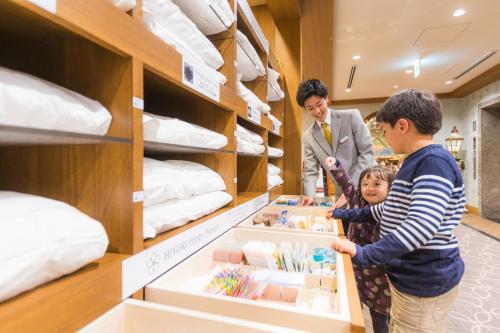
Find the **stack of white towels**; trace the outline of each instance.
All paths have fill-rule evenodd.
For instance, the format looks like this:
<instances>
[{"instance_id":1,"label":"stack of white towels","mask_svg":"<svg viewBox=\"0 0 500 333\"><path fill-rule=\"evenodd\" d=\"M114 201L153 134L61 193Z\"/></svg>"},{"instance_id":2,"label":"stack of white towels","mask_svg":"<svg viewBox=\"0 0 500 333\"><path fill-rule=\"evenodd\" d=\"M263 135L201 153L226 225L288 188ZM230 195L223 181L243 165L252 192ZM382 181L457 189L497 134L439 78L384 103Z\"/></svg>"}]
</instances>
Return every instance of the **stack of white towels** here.
<instances>
[{"instance_id":1,"label":"stack of white towels","mask_svg":"<svg viewBox=\"0 0 500 333\"><path fill-rule=\"evenodd\" d=\"M177 160L160 161L144 157L144 213L143 226L144 238L153 238L160 233L183 225L215 211L232 201L232 196L225 192L226 186L221 176L209 168L196 162Z\"/></svg>"},{"instance_id":2,"label":"stack of white towels","mask_svg":"<svg viewBox=\"0 0 500 333\"><path fill-rule=\"evenodd\" d=\"M263 144L263 140L261 136L254 132L253 132L238 124L237 125L237 152L259 155L265 152L265 147Z\"/></svg>"}]
</instances>

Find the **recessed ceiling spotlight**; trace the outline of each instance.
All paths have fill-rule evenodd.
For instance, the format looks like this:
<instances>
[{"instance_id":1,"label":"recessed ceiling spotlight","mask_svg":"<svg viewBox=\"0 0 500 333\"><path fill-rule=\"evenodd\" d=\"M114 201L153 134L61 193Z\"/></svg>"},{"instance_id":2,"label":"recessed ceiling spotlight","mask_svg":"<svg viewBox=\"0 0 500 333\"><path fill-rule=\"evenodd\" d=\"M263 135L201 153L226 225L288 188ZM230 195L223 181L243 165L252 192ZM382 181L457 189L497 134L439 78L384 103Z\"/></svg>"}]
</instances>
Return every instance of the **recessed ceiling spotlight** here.
<instances>
[{"instance_id":1,"label":"recessed ceiling spotlight","mask_svg":"<svg viewBox=\"0 0 500 333\"><path fill-rule=\"evenodd\" d=\"M349 89L344 90L347 92L351 92L351 89L347 88Z\"/></svg>"},{"instance_id":2,"label":"recessed ceiling spotlight","mask_svg":"<svg viewBox=\"0 0 500 333\"><path fill-rule=\"evenodd\" d=\"M407 74L411 74L413 71L410 69L409 69L404 72Z\"/></svg>"},{"instance_id":3,"label":"recessed ceiling spotlight","mask_svg":"<svg viewBox=\"0 0 500 333\"><path fill-rule=\"evenodd\" d=\"M449 80L444 83L448 85L449 85L453 83L453 81L451 80Z\"/></svg>"},{"instance_id":4,"label":"recessed ceiling spotlight","mask_svg":"<svg viewBox=\"0 0 500 333\"><path fill-rule=\"evenodd\" d=\"M457 9L453 14L453 16L458 17L464 15L466 11L463 9Z\"/></svg>"},{"instance_id":5,"label":"recessed ceiling spotlight","mask_svg":"<svg viewBox=\"0 0 500 333\"><path fill-rule=\"evenodd\" d=\"M400 87L398 85L394 85L393 88L396 89Z\"/></svg>"},{"instance_id":6,"label":"recessed ceiling spotlight","mask_svg":"<svg viewBox=\"0 0 500 333\"><path fill-rule=\"evenodd\" d=\"M354 60L358 60L362 57L359 55L355 55L351 58Z\"/></svg>"}]
</instances>

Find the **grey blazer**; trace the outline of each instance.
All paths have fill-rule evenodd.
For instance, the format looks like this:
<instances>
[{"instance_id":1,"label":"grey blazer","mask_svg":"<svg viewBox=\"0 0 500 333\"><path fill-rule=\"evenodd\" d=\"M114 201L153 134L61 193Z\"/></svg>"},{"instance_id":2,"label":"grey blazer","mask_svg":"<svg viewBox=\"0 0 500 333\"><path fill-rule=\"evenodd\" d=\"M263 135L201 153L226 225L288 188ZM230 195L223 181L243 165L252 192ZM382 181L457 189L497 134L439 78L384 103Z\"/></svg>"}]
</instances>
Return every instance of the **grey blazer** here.
<instances>
[{"instance_id":1,"label":"grey blazer","mask_svg":"<svg viewBox=\"0 0 500 333\"><path fill-rule=\"evenodd\" d=\"M366 168L374 164L374 156L371 137L369 131L364 122L358 109L342 110L335 110L330 109L332 134L332 146L328 145L321 127L314 121L313 125L306 131L303 137L304 151L304 178L303 182L305 195L314 197L317 178L318 178L320 164L326 171L325 159L331 155L340 161L351 177L356 185L358 184L360 173ZM341 191L336 190L336 197L340 197ZM330 174L330 176L335 183L337 189L339 189L338 185Z\"/></svg>"}]
</instances>

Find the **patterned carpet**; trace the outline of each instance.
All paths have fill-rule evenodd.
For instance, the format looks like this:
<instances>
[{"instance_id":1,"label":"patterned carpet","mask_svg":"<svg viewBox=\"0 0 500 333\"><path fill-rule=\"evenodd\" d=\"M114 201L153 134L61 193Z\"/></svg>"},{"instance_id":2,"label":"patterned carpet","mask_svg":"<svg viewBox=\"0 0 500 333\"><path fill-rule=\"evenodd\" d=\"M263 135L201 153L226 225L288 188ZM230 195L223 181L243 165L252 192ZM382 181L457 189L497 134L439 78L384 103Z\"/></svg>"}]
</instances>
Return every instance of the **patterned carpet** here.
<instances>
[{"instance_id":1,"label":"patterned carpet","mask_svg":"<svg viewBox=\"0 0 500 333\"><path fill-rule=\"evenodd\" d=\"M481 233L465 225L459 225L455 233L460 242L461 255L465 263L465 274L461 282L458 297L450 314L447 333L500 333L500 242ZM372 333L371 321L368 310L365 306L363 310L366 327L366 333Z\"/></svg>"},{"instance_id":2,"label":"patterned carpet","mask_svg":"<svg viewBox=\"0 0 500 333\"><path fill-rule=\"evenodd\" d=\"M487 333L500 332L500 242L464 225L460 225L457 229L455 234L459 238L462 257L465 263L465 274L461 282L458 298L455 303L448 322L448 332L453 333Z\"/></svg>"}]
</instances>

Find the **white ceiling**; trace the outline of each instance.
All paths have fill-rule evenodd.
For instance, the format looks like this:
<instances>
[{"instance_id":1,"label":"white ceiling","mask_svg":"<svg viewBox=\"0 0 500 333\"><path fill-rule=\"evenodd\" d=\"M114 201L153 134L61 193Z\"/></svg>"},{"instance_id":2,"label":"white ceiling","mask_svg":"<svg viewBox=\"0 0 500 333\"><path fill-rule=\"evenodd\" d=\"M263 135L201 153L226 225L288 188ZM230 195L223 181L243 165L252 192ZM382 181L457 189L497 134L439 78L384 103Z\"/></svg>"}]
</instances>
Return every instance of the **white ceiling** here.
<instances>
[{"instance_id":1,"label":"white ceiling","mask_svg":"<svg viewBox=\"0 0 500 333\"><path fill-rule=\"evenodd\" d=\"M429 90L438 93L450 92L500 62L500 0L335 0L334 9L334 77L333 99L341 100L389 96L399 89L410 87ZM499 50L499 52L474 69L449 85L444 82L450 80L486 54L490 50ZM413 62L421 57L421 75L415 79L412 74L406 74L405 70L413 68ZM358 64L350 93L345 92L352 64ZM465 16L453 17L453 12L459 8L466 10ZM359 61L352 60L352 55L362 55ZM394 85L400 86L395 90Z\"/></svg>"}]
</instances>

